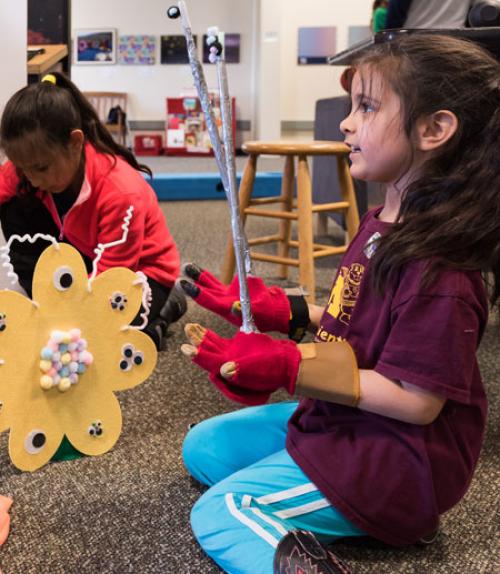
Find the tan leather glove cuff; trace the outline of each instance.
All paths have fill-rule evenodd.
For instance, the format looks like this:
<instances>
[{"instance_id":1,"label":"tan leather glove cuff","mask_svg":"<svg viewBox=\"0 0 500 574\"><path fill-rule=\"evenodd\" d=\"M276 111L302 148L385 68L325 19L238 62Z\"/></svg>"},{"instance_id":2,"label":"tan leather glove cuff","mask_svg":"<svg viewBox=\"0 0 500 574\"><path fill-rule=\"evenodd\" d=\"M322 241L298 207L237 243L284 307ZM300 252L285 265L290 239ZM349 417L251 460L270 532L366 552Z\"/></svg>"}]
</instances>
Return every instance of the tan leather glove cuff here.
<instances>
[{"instance_id":1,"label":"tan leather glove cuff","mask_svg":"<svg viewBox=\"0 0 500 574\"><path fill-rule=\"evenodd\" d=\"M296 383L295 393L303 396L354 407L358 404L360 397L360 391L359 372L355 355L350 345L346 342L327 342L325 343L307 343L298 345L302 358Z\"/></svg>"}]
</instances>

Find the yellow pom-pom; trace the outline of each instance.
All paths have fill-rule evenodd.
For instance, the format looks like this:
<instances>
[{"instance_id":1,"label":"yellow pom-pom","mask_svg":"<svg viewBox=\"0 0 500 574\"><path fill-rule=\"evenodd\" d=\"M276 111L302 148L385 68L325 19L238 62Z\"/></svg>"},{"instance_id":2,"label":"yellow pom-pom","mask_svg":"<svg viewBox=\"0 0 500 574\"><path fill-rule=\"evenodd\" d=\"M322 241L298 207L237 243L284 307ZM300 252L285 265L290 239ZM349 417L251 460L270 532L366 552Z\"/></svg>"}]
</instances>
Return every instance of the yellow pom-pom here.
<instances>
[{"instance_id":1,"label":"yellow pom-pom","mask_svg":"<svg viewBox=\"0 0 500 574\"><path fill-rule=\"evenodd\" d=\"M43 375L40 380L40 384L43 390L49 390L53 385L53 381L51 377L47 375Z\"/></svg>"},{"instance_id":2,"label":"yellow pom-pom","mask_svg":"<svg viewBox=\"0 0 500 574\"><path fill-rule=\"evenodd\" d=\"M47 372L51 369L52 365L51 361L46 360L42 360L41 362L40 360L40 368L43 372Z\"/></svg>"},{"instance_id":3,"label":"yellow pom-pom","mask_svg":"<svg viewBox=\"0 0 500 574\"><path fill-rule=\"evenodd\" d=\"M62 341L62 343L67 344L69 344L71 341L71 336L70 332L63 332Z\"/></svg>"},{"instance_id":4,"label":"yellow pom-pom","mask_svg":"<svg viewBox=\"0 0 500 574\"><path fill-rule=\"evenodd\" d=\"M71 362L71 357L70 353L64 353L61 357L61 361L63 364L67 364Z\"/></svg>"},{"instance_id":5,"label":"yellow pom-pom","mask_svg":"<svg viewBox=\"0 0 500 574\"><path fill-rule=\"evenodd\" d=\"M71 382L69 378L65 377L62 377L60 381L58 387L58 389L62 392L67 391L70 387L71 386Z\"/></svg>"}]
</instances>

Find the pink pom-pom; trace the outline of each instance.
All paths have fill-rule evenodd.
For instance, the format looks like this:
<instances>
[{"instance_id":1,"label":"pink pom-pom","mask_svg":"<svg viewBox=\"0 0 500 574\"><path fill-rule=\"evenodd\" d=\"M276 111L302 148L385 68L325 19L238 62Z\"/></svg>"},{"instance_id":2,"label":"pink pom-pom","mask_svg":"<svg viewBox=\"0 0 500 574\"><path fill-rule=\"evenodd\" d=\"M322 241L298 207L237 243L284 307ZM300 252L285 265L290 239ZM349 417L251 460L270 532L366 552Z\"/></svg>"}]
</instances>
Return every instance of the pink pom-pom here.
<instances>
[{"instance_id":1,"label":"pink pom-pom","mask_svg":"<svg viewBox=\"0 0 500 574\"><path fill-rule=\"evenodd\" d=\"M76 342L80 339L81 335L81 330L76 328L69 330L71 341Z\"/></svg>"},{"instance_id":2,"label":"pink pom-pom","mask_svg":"<svg viewBox=\"0 0 500 574\"><path fill-rule=\"evenodd\" d=\"M84 364L88 366L88 365L92 364L93 360L93 357L91 353L87 351L83 351L80 355L80 361L84 363Z\"/></svg>"}]
</instances>

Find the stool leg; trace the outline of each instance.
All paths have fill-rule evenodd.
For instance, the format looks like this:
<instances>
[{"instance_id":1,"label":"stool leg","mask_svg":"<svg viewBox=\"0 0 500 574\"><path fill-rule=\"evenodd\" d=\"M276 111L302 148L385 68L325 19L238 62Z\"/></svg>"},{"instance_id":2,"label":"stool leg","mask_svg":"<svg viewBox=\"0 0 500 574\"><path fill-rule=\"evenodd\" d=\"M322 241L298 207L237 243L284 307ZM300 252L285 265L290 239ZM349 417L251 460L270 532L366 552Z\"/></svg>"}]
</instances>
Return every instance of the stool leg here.
<instances>
[{"instance_id":1,"label":"stool leg","mask_svg":"<svg viewBox=\"0 0 500 574\"><path fill-rule=\"evenodd\" d=\"M300 155L298 161L297 193L298 209L299 279L300 283L307 291L306 300L310 303L315 303L315 281L314 268L313 245L312 191L311 180L306 155Z\"/></svg>"},{"instance_id":2,"label":"stool leg","mask_svg":"<svg viewBox=\"0 0 500 574\"><path fill-rule=\"evenodd\" d=\"M246 164L240 185L239 196L239 211L243 228L245 224L246 216L244 210L248 207L253 189L256 173L258 155L250 155ZM229 284L234 276L235 266L235 258L232 234L229 233L226 252L221 269L220 279L225 284Z\"/></svg>"},{"instance_id":3,"label":"stool leg","mask_svg":"<svg viewBox=\"0 0 500 574\"><path fill-rule=\"evenodd\" d=\"M347 158L345 155L338 155L337 159L339 183L342 199L344 201L346 201L350 204L346 211L345 216L348 243L350 242L356 233L359 226L359 216L353 182L350 173Z\"/></svg>"},{"instance_id":4,"label":"stool leg","mask_svg":"<svg viewBox=\"0 0 500 574\"><path fill-rule=\"evenodd\" d=\"M290 155L286 156L282 182L281 195L283 197L282 208L285 211L292 211L293 207L294 177L294 157ZM285 219L280 221L279 226L279 234L280 238L278 246L278 254L282 257L288 257L289 253L289 244L291 237L291 220ZM284 264L280 264L278 274L280 278L285 279L288 277L288 265Z\"/></svg>"}]
</instances>

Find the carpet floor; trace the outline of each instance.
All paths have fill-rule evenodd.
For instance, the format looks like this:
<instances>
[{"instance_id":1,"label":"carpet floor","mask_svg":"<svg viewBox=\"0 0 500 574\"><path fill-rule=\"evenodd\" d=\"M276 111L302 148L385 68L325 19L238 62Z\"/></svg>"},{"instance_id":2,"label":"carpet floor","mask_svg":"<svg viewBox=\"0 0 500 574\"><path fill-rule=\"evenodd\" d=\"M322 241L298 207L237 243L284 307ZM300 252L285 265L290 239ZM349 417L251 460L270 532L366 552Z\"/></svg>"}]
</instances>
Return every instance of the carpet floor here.
<instances>
[{"instance_id":1,"label":"carpet floor","mask_svg":"<svg viewBox=\"0 0 500 574\"><path fill-rule=\"evenodd\" d=\"M123 432L114 449L103 456L49 464L34 473L21 473L10 463L7 452L7 432L0 436L0 493L13 496L11 536L0 550L0 566L4 574L185 574L215 574L221 571L200 550L190 531L189 512L202 490L186 473L181 460L181 445L189 424L237 408L214 389L202 372L181 355L179 348L184 341L182 326L189 321L208 325L222 335L229 335L234 328L190 302L187 315L172 327L166 350L162 351L154 374L139 387L119 394L123 415ZM359 574L452 574L473 573L492 574L500 572L498 539L500 478L499 473L499 387L500 369L498 328L492 325L486 333L479 352L480 363L490 402L488 432L478 468L468 494L460 504L443 517L441 533L436 543L428 548L413 547L395 550L374 542L336 544L336 551ZM194 261L218 273L228 233L227 206L223 201L179 202L163 204L170 228L177 242L184 261ZM326 301L337 261L333 258L317 261L318 302ZM277 282L273 265L258 264L255 269L268 283ZM255 229L267 233L266 225L249 223L249 236ZM333 231L331 236L322 238L322 242L336 240ZM293 273L288 284L294 284L297 275ZM279 395L273 400L284 400L286 395Z\"/></svg>"}]
</instances>

